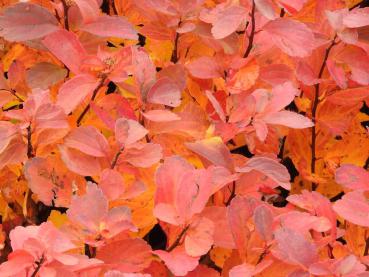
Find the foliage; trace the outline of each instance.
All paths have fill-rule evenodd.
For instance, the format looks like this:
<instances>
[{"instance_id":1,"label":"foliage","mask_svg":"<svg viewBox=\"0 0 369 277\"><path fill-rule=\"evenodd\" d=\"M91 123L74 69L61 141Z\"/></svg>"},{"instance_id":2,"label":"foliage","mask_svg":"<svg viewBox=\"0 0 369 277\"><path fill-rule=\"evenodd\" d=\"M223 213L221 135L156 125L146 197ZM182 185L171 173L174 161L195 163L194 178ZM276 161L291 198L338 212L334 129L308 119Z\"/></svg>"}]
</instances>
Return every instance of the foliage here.
<instances>
[{"instance_id":1,"label":"foliage","mask_svg":"<svg viewBox=\"0 0 369 277\"><path fill-rule=\"evenodd\" d=\"M368 277L369 259L369 128L369 7L364 7L367 1L345 0L55 0L5 1L1 2L0 25L1 46L0 103L0 216L0 277L101 276L109 277L220 276L240 277L251 276L331 276Z\"/></svg>"}]
</instances>

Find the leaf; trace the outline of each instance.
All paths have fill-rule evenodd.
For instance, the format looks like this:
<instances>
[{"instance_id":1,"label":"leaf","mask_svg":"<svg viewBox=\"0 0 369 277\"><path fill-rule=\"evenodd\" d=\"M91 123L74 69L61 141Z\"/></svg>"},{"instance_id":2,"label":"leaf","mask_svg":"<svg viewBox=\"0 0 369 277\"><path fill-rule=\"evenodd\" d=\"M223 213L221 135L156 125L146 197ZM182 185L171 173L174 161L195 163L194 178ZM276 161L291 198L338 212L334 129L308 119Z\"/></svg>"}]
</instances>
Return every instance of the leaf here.
<instances>
[{"instance_id":1,"label":"leaf","mask_svg":"<svg viewBox=\"0 0 369 277\"><path fill-rule=\"evenodd\" d=\"M354 190L369 190L369 172L366 170L360 167L350 164L344 164L336 170L335 174L335 178L336 182L347 188Z\"/></svg>"},{"instance_id":2,"label":"leaf","mask_svg":"<svg viewBox=\"0 0 369 277\"><path fill-rule=\"evenodd\" d=\"M147 101L150 103L161 104L166 105L172 107L176 107L180 105L181 101L181 92L178 87L176 83L167 77L163 77L156 82L154 84L150 89L147 95Z\"/></svg>"},{"instance_id":3,"label":"leaf","mask_svg":"<svg viewBox=\"0 0 369 277\"><path fill-rule=\"evenodd\" d=\"M198 264L199 264L198 259L187 255L184 250L183 250L178 247L173 250L174 251L168 252L161 250L157 250L153 252L154 254L159 256L164 262L171 272L177 276L184 276L189 272L195 269Z\"/></svg>"},{"instance_id":4,"label":"leaf","mask_svg":"<svg viewBox=\"0 0 369 277\"><path fill-rule=\"evenodd\" d=\"M361 102L369 97L368 87L360 87L356 88L353 88L342 90L337 91L331 95L327 96L327 101L331 102L337 105L346 106L355 105Z\"/></svg>"},{"instance_id":5,"label":"leaf","mask_svg":"<svg viewBox=\"0 0 369 277\"><path fill-rule=\"evenodd\" d=\"M196 257L204 255L209 251L214 242L213 237L214 232L215 228L215 224L210 220L204 217L202 217L192 223L190 227L186 233L186 236L184 242L186 253L191 256Z\"/></svg>"},{"instance_id":6,"label":"leaf","mask_svg":"<svg viewBox=\"0 0 369 277\"><path fill-rule=\"evenodd\" d=\"M122 146L126 146L134 143L146 136L148 132L141 124L134 120L128 119L120 118L116 121L115 126L115 135L116 139Z\"/></svg>"},{"instance_id":7,"label":"leaf","mask_svg":"<svg viewBox=\"0 0 369 277\"><path fill-rule=\"evenodd\" d=\"M71 204L67 212L67 215L70 220L76 223L81 224L87 228L94 230L99 228L100 223L107 214L108 212L108 202L103 193L95 184L89 183L87 187L87 191L85 195L78 197L74 197L71 202Z\"/></svg>"},{"instance_id":8,"label":"leaf","mask_svg":"<svg viewBox=\"0 0 369 277\"><path fill-rule=\"evenodd\" d=\"M269 114L263 118L266 123L273 124L286 126L288 127L298 129L309 128L315 125L314 124L309 118L293 112L287 111L280 111L278 112Z\"/></svg>"},{"instance_id":9,"label":"leaf","mask_svg":"<svg viewBox=\"0 0 369 277\"><path fill-rule=\"evenodd\" d=\"M110 243L99 248L97 252L96 258L102 260L109 268L114 269L125 272L135 272L140 271L144 269L149 266L151 258L151 251L150 247L144 240L137 238L130 239L118 240Z\"/></svg>"},{"instance_id":10,"label":"leaf","mask_svg":"<svg viewBox=\"0 0 369 277\"><path fill-rule=\"evenodd\" d=\"M202 140L191 143L186 143L186 145L189 149L202 157L212 164L222 166L232 171L233 169L233 161L230 152L219 137L214 137Z\"/></svg>"},{"instance_id":11,"label":"leaf","mask_svg":"<svg viewBox=\"0 0 369 277\"><path fill-rule=\"evenodd\" d=\"M268 209L265 205L261 205L256 208L255 208L253 217L255 225L256 231L260 234L263 239L263 240L268 241L272 239L273 235L273 231L272 227L273 223L273 215L269 208Z\"/></svg>"},{"instance_id":12,"label":"leaf","mask_svg":"<svg viewBox=\"0 0 369 277\"><path fill-rule=\"evenodd\" d=\"M115 37L123 39L128 39L137 40L138 37L136 32L133 27L126 19L122 17L102 15L98 17L94 20L84 24L79 28L82 30L91 33L98 36L105 37ZM93 1L95 0L90 0Z\"/></svg>"},{"instance_id":13,"label":"leaf","mask_svg":"<svg viewBox=\"0 0 369 277\"><path fill-rule=\"evenodd\" d=\"M84 60L87 55L87 53L77 36L73 33L63 29L52 33L46 36L42 41L46 48L54 55L74 73L76 74L81 73L80 68Z\"/></svg>"},{"instance_id":14,"label":"leaf","mask_svg":"<svg viewBox=\"0 0 369 277\"><path fill-rule=\"evenodd\" d=\"M90 126L80 126L72 131L65 139L65 146L78 150L88 155L96 157L106 157L109 150L109 146L107 141L103 135L94 127Z\"/></svg>"},{"instance_id":15,"label":"leaf","mask_svg":"<svg viewBox=\"0 0 369 277\"><path fill-rule=\"evenodd\" d=\"M306 57L311 55L313 49L315 49L315 40L313 32L304 24L298 21L290 19L282 18L278 18L266 24L262 29L267 32L274 44L287 54L293 57Z\"/></svg>"},{"instance_id":16,"label":"leaf","mask_svg":"<svg viewBox=\"0 0 369 277\"><path fill-rule=\"evenodd\" d=\"M157 122L163 122L180 120L180 117L176 114L167 110L151 110L144 113L142 113L144 117L148 119L149 120Z\"/></svg>"},{"instance_id":17,"label":"leaf","mask_svg":"<svg viewBox=\"0 0 369 277\"><path fill-rule=\"evenodd\" d=\"M236 171L240 172L245 173L255 170L260 172L270 178L281 186L286 189L290 189L290 185L289 180L290 180L290 176L287 169L282 165L275 160L265 157L253 157L242 167L236 168Z\"/></svg>"},{"instance_id":18,"label":"leaf","mask_svg":"<svg viewBox=\"0 0 369 277\"><path fill-rule=\"evenodd\" d=\"M62 159L65 164L71 171L83 176L93 176L98 175L101 170L101 165L96 157L92 157L81 152L61 145L59 149Z\"/></svg>"},{"instance_id":19,"label":"leaf","mask_svg":"<svg viewBox=\"0 0 369 277\"><path fill-rule=\"evenodd\" d=\"M30 3L17 3L15 5L8 7L0 18L0 35L9 41L24 41L38 39L43 37L57 30L58 30L58 23L55 17L46 9L38 5Z\"/></svg>"},{"instance_id":20,"label":"leaf","mask_svg":"<svg viewBox=\"0 0 369 277\"><path fill-rule=\"evenodd\" d=\"M369 12L369 8L362 8L358 9L351 10L350 13L344 16L343 21L344 25L350 28L356 28L365 26L369 25L369 18L368 20Z\"/></svg>"},{"instance_id":21,"label":"leaf","mask_svg":"<svg viewBox=\"0 0 369 277\"><path fill-rule=\"evenodd\" d=\"M32 88L37 88L46 89L60 81L66 77L67 73L66 69L61 68L53 64L44 62L46 63L39 63L27 71L27 76L26 78L28 86Z\"/></svg>"},{"instance_id":22,"label":"leaf","mask_svg":"<svg viewBox=\"0 0 369 277\"><path fill-rule=\"evenodd\" d=\"M247 12L245 8L241 6L240 6L233 5L228 7L221 11L216 20L213 24L211 31L215 39L222 39L228 36L237 30L237 29L246 16Z\"/></svg>"},{"instance_id":23,"label":"leaf","mask_svg":"<svg viewBox=\"0 0 369 277\"><path fill-rule=\"evenodd\" d=\"M186 67L189 71L191 75L197 78L203 79L207 79L216 78L222 77L221 70L219 66L214 57L200 57L186 65Z\"/></svg>"},{"instance_id":24,"label":"leaf","mask_svg":"<svg viewBox=\"0 0 369 277\"><path fill-rule=\"evenodd\" d=\"M341 200L338 200L333 206L334 211L340 216L349 221L355 224L362 226L369 227L369 205L368 201L363 193L359 191L353 191L355 192L350 192L344 195Z\"/></svg>"},{"instance_id":25,"label":"leaf","mask_svg":"<svg viewBox=\"0 0 369 277\"><path fill-rule=\"evenodd\" d=\"M75 0L74 2L78 7L83 19L83 22L87 23L96 20L99 16L100 12L98 2L95 0Z\"/></svg>"},{"instance_id":26,"label":"leaf","mask_svg":"<svg viewBox=\"0 0 369 277\"><path fill-rule=\"evenodd\" d=\"M278 252L276 252L272 255L277 255L277 257L283 260L288 263L299 265L306 267L312 264L318 260L318 254L316 246L312 243L307 240L300 234L296 232L286 228L284 229L279 229L274 233L278 246Z\"/></svg>"}]
</instances>

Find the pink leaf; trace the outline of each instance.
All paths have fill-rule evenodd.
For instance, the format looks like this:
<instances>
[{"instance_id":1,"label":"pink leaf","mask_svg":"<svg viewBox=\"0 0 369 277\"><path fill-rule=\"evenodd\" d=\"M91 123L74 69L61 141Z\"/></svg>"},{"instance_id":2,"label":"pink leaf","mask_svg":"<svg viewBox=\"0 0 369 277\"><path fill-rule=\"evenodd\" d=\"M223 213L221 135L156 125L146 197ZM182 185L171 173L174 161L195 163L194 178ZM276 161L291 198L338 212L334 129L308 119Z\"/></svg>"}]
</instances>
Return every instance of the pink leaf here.
<instances>
[{"instance_id":1,"label":"pink leaf","mask_svg":"<svg viewBox=\"0 0 369 277\"><path fill-rule=\"evenodd\" d=\"M130 22L128 22L125 18L116 16L112 16L102 15L93 21L85 24L80 27L81 30L91 33L98 36L105 37L115 37L123 39L130 39L135 40L138 38L137 33L134 29ZM95 0L90 0L93 1Z\"/></svg>"},{"instance_id":2,"label":"pink leaf","mask_svg":"<svg viewBox=\"0 0 369 277\"><path fill-rule=\"evenodd\" d=\"M97 252L96 258L105 262L106 265L110 268L119 270L123 272L135 272L140 271L144 269L149 266L151 258L151 251L150 246L143 240L138 238L128 239L114 241L106 245L99 248Z\"/></svg>"},{"instance_id":3,"label":"pink leaf","mask_svg":"<svg viewBox=\"0 0 369 277\"><path fill-rule=\"evenodd\" d=\"M313 243L308 241L304 236L290 229L285 229L281 228L275 232L275 238L278 245L278 250L272 254L285 261L292 264L304 266L306 268L313 263L318 261L318 254L317 247Z\"/></svg>"},{"instance_id":4,"label":"pink leaf","mask_svg":"<svg viewBox=\"0 0 369 277\"><path fill-rule=\"evenodd\" d=\"M80 73L80 68L82 64L83 59L87 56L87 53L75 34L63 29L50 34L43 39L43 43L50 52L54 55L69 68L72 72L76 74Z\"/></svg>"},{"instance_id":5,"label":"pink leaf","mask_svg":"<svg viewBox=\"0 0 369 277\"><path fill-rule=\"evenodd\" d=\"M186 233L185 241L184 242L186 253L192 257L196 257L204 255L209 251L214 242L213 237L214 232L215 228L215 224L210 220L204 217L201 217L191 223L190 227Z\"/></svg>"},{"instance_id":6,"label":"pink leaf","mask_svg":"<svg viewBox=\"0 0 369 277\"><path fill-rule=\"evenodd\" d=\"M286 126L291 128L300 129L309 128L315 125L314 124L309 118L308 118L300 114L288 111L280 111L278 112L272 113L267 115L263 118L266 123Z\"/></svg>"},{"instance_id":7,"label":"pink leaf","mask_svg":"<svg viewBox=\"0 0 369 277\"><path fill-rule=\"evenodd\" d=\"M27 71L27 76L26 78L28 86L34 89L35 88L47 89L52 85L64 79L67 74L67 70L56 65L49 63L43 62L37 64Z\"/></svg>"},{"instance_id":8,"label":"pink leaf","mask_svg":"<svg viewBox=\"0 0 369 277\"><path fill-rule=\"evenodd\" d=\"M311 67L306 63L302 61L299 61L296 68L296 76L298 80L305 84L310 86L319 83L320 81L315 75Z\"/></svg>"},{"instance_id":9,"label":"pink leaf","mask_svg":"<svg viewBox=\"0 0 369 277\"><path fill-rule=\"evenodd\" d=\"M8 257L8 261L1 264L0 267L0 271L2 275L2 276L6 277L17 276L21 276L20 274L27 268L31 267L34 263L34 258L31 254L24 250L16 250L11 253L10 253Z\"/></svg>"},{"instance_id":10,"label":"pink leaf","mask_svg":"<svg viewBox=\"0 0 369 277\"><path fill-rule=\"evenodd\" d=\"M82 16L84 24L95 20L99 17L100 13L99 6L96 0L74 0L74 2L78 7Z\"/></svg>"},{"instance_id":11,"label":"pink leaf","mask_svg":"<svg viewBox=\"0 0 369 277\"><path fill-rule=\"evenodd\" d=\"M264 205L261 205L255 208L253 217L255 225L256 231L260 234L263 239L263 240L267 241L271 240L273 236L272 232L273 232L272 226L273 222L273 215L271 211L268 207Z\"/></svg>"},{"instance_id":12,"label":"pink leaf","mask_svg":"<svg viewBox=\"0 0 369 277\"><path fill-rule=\"evenodd\" d=\"M233 5L228 7L221 11L216 20L213 24L211 31L215 39L222 39L228 36L237 30L239 26L245 18L247 13L247 11L243 6L239 6Z\"/></svg>"},{"instance_id":13,"label":"pink leaf","mask_svg":"<svg viewBox=\"0 0 369 277\"><path fill-rule=\"evenodd\" d=\"M222 77L221 70L218 64L215 59L216 58L203 56L187 64L186 68L188 69L192 76L202 79L209 79Z\"/></svg>"},{"instance_id":14,"label":"pink leaf","mask_svg":"<svg viewBox=\"0 0 369 277\"><path fill-rule=\"evenodd\" d=\"M276 8L274 4L271 0L255 0L255 3L256 7L261 14L265 17L270 20L273 20L277 18Z\"/></svg>"},{"instance_id":15,"label":"pink leaf","mask_svg":"<svg viewBox=\"0 0 369 277\"><path fill-rule=\"evenodd\" d=\"M74 77L66 82L60 87L59 92L57 98L57 104L64 109L65 113L68 114L74 110L80 104L81 104L86 97L92 94L93 91L98 87L99 81L91 75L85 74L81 74L83 75L78 75Z\"/></svg>"},{"instance_id":16,"label":"pink leaf","mask_svg":"<svg viewBox=\"0 0 369 277\"><path fill-rule=\"evenodd\" d=\"M336 170L335 175L335 179L338 184L340 184L345 187L354 190L369 190L369 172L366 170L360 167L350 164L344 164Z\"/></svg>"},{"instance_id":17,"label":"pink leaf","mask_svg":"<svg viewBox=\"0 0 369 277\"><path fill-rule=\"evenodd\" d=\"M126 146L134 143L146 136L148 132L140 123L135 120L129 119L120 118L116 121L115 126L115 135L116 139L122 146Z\"/></svg>"},{"instance_id":18,"label":"pink leaf","mask_svg":"<svg viewBox=\"0 0 369 277\"><path fill-rule=\"evenodd\" d=\"M67 147L60 145L59 149L62 159L66 166L72 171L80 175L85 176L94 176L99 174L101 170L101 166L98 159L94 157L87 155L77 150L71 149Z\"/></svg>"},{"instance_id":19,"label":"pink leaf","mask_svg":"<svg viewBox=\"0 0 369 277\"><path fill-rule=\"evenodd\" d=\"M363 8L355 9L351 11L346 15L344 16L343 21L344 25L348 27L349 28L356 28L365 26L369 25L369 8L367 7L368 8Z\"/></svg>"},{"instance_id":20,"label":"pink leaf","mask_svg":"<svg viewBox=\"0 0 369 277\"><path fill-rule=\"evenodd\" d=\"M286 167L281 164L277 161L270 158L264 157L254 157L247 161L247 163L243 167L235 169L239 172L245 173L254 170L258 171L270 178L276 182L281 186L287 189L290 189L290 176Z\"/></svg>"},{"instance_id":21,"label":"pink leaf","mask_svg":"<svg viewBox=\"0 0 369 277\"><path fill-rule=\"evenodd\" d=\"M109 150L109 145L106 139L95 127L91 126L82 126L77 128L72 130L72 131L65 139L65 146L76 149L88 155L96 157L106 157Z\"/></svg>"},{"instance_id":22,"label":"pink leaf","mask_svg":"<svg viewBox=\"0 0 369 277\"><path fill-rule=\"evenodd\" d=\"M158 122L164 122L180 120L180 117L176 114L170 111L166 110L151 110L144 113L142 113L144 117L151 121Z\"/></svg>"},{"instance_id":23,"label":"pink leaf","mask_svg":"<svg viewBox=\"0 0 369 277\"><path fill-rule=\"evenodd\" d=\"M227 214L229 226L236 246L242 258L246 253L248 240L250 236L250 231L246 223L248 219L252 217L253 212L253 208L250 200L244 197L236 196L231 203L227 208Z\"/></svg>"},{"instance_id":24,"label":"pink leaf","mask_svg":"<svg viewBox=\"0 0 369 277\"><path fill-rule=\"evenodd\" d=\"M88 183L87 190L86 194L82 196L72 198L71 204L67 212L68 218L72 221L88 228L92 230L98 230L99 225L103 218L107 215L108 211L108 202L100 188L97 187L96 184Z\"/></svg>"},{"instance_id":25,"label":"pink leaf","mask_svg":"<svg viewBox=\"0 0 369 277\"><path fill-rule=\"evenodd\" d=\"M329 72L331 76L340 88L345 89L347 88L347 80L345 72L342 67L340 67L332 60L328 59L326 64Z\"/></svg>"},{"instance_id":26,"label":"pink leaf","mask_svg":"<svg viewBox=\"0 0 369 277\"><path fill-rule=\"evenodd\" d=\"M181 92L175 82L167 77L163 77L156 82L154 84L150 89L147 95L147 100L149 103L160 104L166 105L172 107L176 107L180 105L181 101Z\"/></svg>"},{"instance_id":27,"label":"pink leaf","mask_svg":"<svg viewBox=\"0 0 369 277\"><path fill-rule=\"evenodd\" d=\"M194 270L199 263L197 258L192 257L186 254L184 250L179 247L178 247L173 250L174 251L168 252L161 250L157 250L153 252L154 254L159 256L164 262L169 269L174 275L179 276L184 276L190 271Z\"/></svg>"},{"instance_id":28,"label":"pink leaf","mask_svg":"<svg viewBox=\"0 0 369 277\"><path fill-rule=\"evenodd\" d=\"M9 41L24 41L38 39L43 37L57 30L58 30L58 23L54 15L52 14L46 9L38 5L30 3L18 3L7 8L2 16L0 16L0 35Z\"/></svg>"},{"instance_id":29,"label":"pink leaf","mask_svg":"<svg viewBox=\"0 0 369 277\"><path fill-rule=\"evenodd\" d=\"M138 167L147 168L153 165L158 162L159 162L162 157L162 148L159 144L151 143L143 144L137 143L129 146L124 152L123 159L132 165Z\"/></svg>"},{"instance_id":30,"label":"pink leaf","mask_svg":"<svg viewBox=\"0 0 369 277\"><path fill-rule=\"evenodd\" d=\"M282 51L291 56L296 57L306 57L311 55L313 49L315 49L315 40L313 32L304 24L298 21L290 19L282 18L277 19L269 22L263 27L264 31L268 32L272 40Z\"/></svg>"},{"instance_id":31,"label":"pink leaf","mask_svg":"<svg viewBox=\"0 0 369 277\"><path fill-rule=\"evenodd\" d=\"M230 151L219 137L212 137L214 138L205 139L191 143L187 143L185 144L189 149L202 157L212 164L221 166L227 168L233 172L233 162Z\"/></svg>"},{"instance_id":32,"label":"pink leaf","mask_svg":"<svg viewBox=\"0 0 369 277\"><path fill-rule=\"evenodd\" d=\"M358 191L354 191L348 193L341 198L343 199L338 200L333 206L334 211L340 216L349 221L360 226L369 227L369 205L368 201L363 192Z\"/></svg>"},{"instance_id":33,"label":"pink leaf","mask_svg":"<svg viewBox=\"0 0 369 277\"><path fill-rule=\"evenodd\" d=\"M123 177L118 171L111 169L104 169L101 174L100 183L99 181L99 186L105 195L109 200L113 200L118 198L123 194L125 190Z\"/></svg>"},{"instance_id":34,"label":"pink leaf","mask_svg":"<svg viewBox=\"0 0 369 277\"><path fill-rule=\"evenodd\" d=\"M276 112L281 110L288 105L294 100L295 96L299 95L300 91L294 87L292 83L290 82L286 82L284 83L273 87L272 92L272 97L265 109L269 112Z\"/></svg>"}]
</instances>

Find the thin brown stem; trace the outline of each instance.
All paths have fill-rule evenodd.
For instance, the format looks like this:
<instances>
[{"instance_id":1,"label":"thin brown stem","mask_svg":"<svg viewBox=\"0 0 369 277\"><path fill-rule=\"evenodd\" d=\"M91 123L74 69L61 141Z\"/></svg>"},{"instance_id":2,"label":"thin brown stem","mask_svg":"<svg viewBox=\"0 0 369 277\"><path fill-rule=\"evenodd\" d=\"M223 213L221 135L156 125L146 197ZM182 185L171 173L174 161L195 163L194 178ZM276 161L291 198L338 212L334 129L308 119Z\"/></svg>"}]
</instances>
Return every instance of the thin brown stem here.
<instances>
[{"instance_id":1,"label":"thin brown stem","mask_svg":"<svg viewBox=\"0 0 369 277\"><path fill-rule=\"evenodd\" d=\"M122 147L115 155L112 161L111 165L111 169L114 169L118 161L118 160L124 149L124 147Z\"/></svg>"},{"instance_id":2,"label":"thin brown stem","mask_svg":"<svg viewBox=\"0 0 369 277\"><path fill-rule=\"evenodd\" d=\"M187 225L181 232L173 243L173 244L168 247L166 251L169 252L170 252L176 248L180 243L183 237L187 231L189 229L190 225Z\"/></svg>"},{"instance_id":3,"label":"thin brown stem","mask_svg":"<svg viewBox=\"0 0 369 277\"><path fill-rule=\"evenodd\" d=\"M21 102L25 102L24 101L19 95L18 96L15 90L13 89L9 89L1 88L0 90L4 90L9 92L14 96Z\"/></svg>"},{"instance_id":4,"label":"thin brown stem","mask_svg":"<svg viewBox=\"0 0 369 277\"><path fill-rule=\"evenodd\" d=\"M363 256L368 256L369 254L369 236L366 240L365 248L364 251Z\"/></svg>"},{"instance_id":5,"label":"thin brown stem","mask_svg":"<svg viewBox=\"0 0 369 277\"><path fill-rule=\"evenodd\" d=\"M90 108L91 102L94 101L97 95L97 94L101 87L103 87L104 83L106 79L106 77L103 77L100 81L99 85L96 87L92 94L90 101L83 111L82 112L78 118L76 122L78 127L79 126L80 126L83 119L86 114L89 110Z\"/></svg>"},{"instance_id":6,"label":"thin brown stem","mask_svg":"<svg viewBox=\"0 0 369 277\"><path fill-rule=\"evenodd\" d=\"M314 97L312 105L312 113L311 115L314 126L312 127L311 140L311 173L314 174L316 170L316 159L317 161L316 152L316 142L317 138L316 117L318 106L320 102L319 100L320 88L320 83L316 83L314 87ZM333 46L337 43L336 41L337 35L336 35L327 49L326 49L323 61L319 71L318 78L320 79L322 76L326 67L326 64L331 50L332 50ZM316 183L312 183L312 189L313 191L317 189L317 185Z\"/></svg>"},{"instance_id":7,"label":"thin brown stem","mask_svg":"<svg viewBox=\"0 0 369 277\"><path fill-rule=\"evenodd\" d=\"M252 48L253 48L253 44L255 33L255 27L256 29L255 22L255 1L253 0L252 3L251 18L251 32L250 34L248 46L245 53L243 57L246 58L248 57L251 52Z\"/></svg>"},{"instance_id":8,"label":"thin brown stem","mask_svg":"<svg viewBox=\"0 0 369 277\"><path fill-rule=\"evenodd\" d=\"M171 62L176 63L178 62L178 45L179 37L180 37L179 33L176 32L174 43L174 46L171 57Z\"/></svg>"},{"instance_id":9,"label":"thin brown stem","mask_svg":"<svg viewBox=\"0 0 369 277\"><path fill-rule=\"evenodd\" d=\"M232 199L236 196L236 183L237 182L233 181L232 186L231 193L228 199L225 204L227 206L231 203Z\"/></svg>"},{"instance_id":10,"label":"thin brown stem","mask_svg":"<svg viewBox=\"0 0 369 277\"><path fill-rule=\"evenodd\" d=\"M69 6L66 1L67 0L61 0L63 6L64 12L64 28L69 31L69 23L68 16Z\"/></svg>"},{"instance_id":11,"label":"thin brown stem","mask_svg":"<svg viewBox=\"0 0 369 277\"><path fill-rule=\"evenodd\" d=\"M27 157L29 158L33 158L34 156L34 150L32 144L32 137L31 122L30 124L27 128L26 131L27 129Z\"/></svg>"},{"instance_id":12,"label":"thin brown stem","mask_svg":"<svg viewBox=\"0 0 369 277\"><path fill-rule=\"evenodd\" d=\"M37 274L41 268L42 265L45 260L45 259L43 255L40 260L36 262L37 267L36 268L34 272L32 273L31 277L36 277L37 275Z\"/></svg>"}]
</instances>

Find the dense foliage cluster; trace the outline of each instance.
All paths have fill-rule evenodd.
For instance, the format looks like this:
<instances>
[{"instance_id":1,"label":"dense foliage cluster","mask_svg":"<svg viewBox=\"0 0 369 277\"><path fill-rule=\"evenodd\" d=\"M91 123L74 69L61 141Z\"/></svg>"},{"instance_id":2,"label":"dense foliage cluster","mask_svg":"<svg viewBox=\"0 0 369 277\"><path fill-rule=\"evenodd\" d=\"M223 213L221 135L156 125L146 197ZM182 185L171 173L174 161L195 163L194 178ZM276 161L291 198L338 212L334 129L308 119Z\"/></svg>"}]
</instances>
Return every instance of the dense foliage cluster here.
<instances>
[{"instance_id":1,"label":"dense foliage cluster","mask_svg":"<svg viewBox=\"0 0 369 277\"><path fill-rule=\"evenodd\" d=\"M345 0L34 0L25 1L2 0L0 15L0 191L0 277L167 277L171 276L208 277L286 276L291 277L326 276L369 277L369 128L369 9L367 1Z\"/></svg>"}]
</instances>

